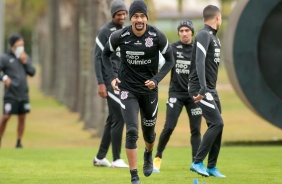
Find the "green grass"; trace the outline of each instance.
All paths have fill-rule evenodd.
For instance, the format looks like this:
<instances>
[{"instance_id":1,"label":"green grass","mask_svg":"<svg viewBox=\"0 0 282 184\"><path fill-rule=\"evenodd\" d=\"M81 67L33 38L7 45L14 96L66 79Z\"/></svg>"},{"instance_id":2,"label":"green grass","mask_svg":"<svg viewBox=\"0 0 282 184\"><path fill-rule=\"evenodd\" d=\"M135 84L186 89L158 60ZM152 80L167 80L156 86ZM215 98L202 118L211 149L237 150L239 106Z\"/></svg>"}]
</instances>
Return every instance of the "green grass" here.
<instances>
[{"instance_id":1,"label":"green grass","mask_svg":"<svg viewBox=\"0 0 282 184\"><path fill-rule=\"evenodd\" d=\"M17 120L14 116L9 122L2 141L2 146L0 150L0 184L20 183L29 184L35 183L39 184L66 183L75 184L79 183L84 184L101 183L106 184L110 183L117 184L130 183L129 173L128 169L99 168L92 166L92 160L96 153L100 142L99 138L95 137L95 131L83 131L83 123L78 121L79 115L68 111L63 105L57 102L51 97L44 96L39 89L39 77L30 79L30 84L32 111L27 117L26 128L23 140L24 149L20 150L14 149L16 141L16 130ZM177 127L171 137L164 155L161 173L155 173L148 178L144 177L142 171L142 152L145 146L140 133L138 143L139 150L138 167L142 183L147 184L153 183L170 184L192 183L196 177L200 183L213 184L251 184L282 183L280 176L282 172L281 165L282 161L281 157L282 147L277 146L245 147L236 147L222 146L218 162L218 166L223 173L227 175L227 179L205 178L201 177L194 173L189 171L189 166L191 162L191 154L189 124L186 113L182 113L179 119ZM223 135L223 143L229 141L265 141L282 139L281 129L275 127L252 112L242 103L230 85L224 68L220 68L218 87L218 91L221 98L223 113L223 117L225 124ZM157 138L156 145L164 124L165 116L165 103L167 99L167 92L169 79L168 75L160 84L158 121L156 127ZM203 120L202 127L202 133L206 132L206 126ZM112 161L111 149L106 157ZM122 158L126 158L124 149L122 149Z\"/></svg>"},{"instance_id":2,"label":"green grass","mask_svg":"<svg viewBox=\"0 0 282 184\"><path fill-rule=\"evenodd\" d=\"M64 183L73 184L108 184L106 183L117 184L130 183L130 177L128 169L119 169L111 168L93 167L92 162L93 153L98 150L92 149L82 148L84 149L25 149L21 150L9 149L0 150L0 171L0 183L9 184L15 183L38 184L66 184ZM282 182L281 175L282 169L280 164L281 158L282 147L223 147L220 156L218 166L223 173L228 177L224 179L220 179L212 177L202 177L193 172L189 171L191 152L190 148L180 147L168 147L164 153L164 157L160 173L154 173L148 178L143 176L142 169L142 149L139 149L138 168L142 183L147 184L153 184L157 183L164 184L187 184L192 183L194 179L198 179L200 183L206 182L208 184L258 184L275 183L277 184Z\"/></svg>"}]
</instances>

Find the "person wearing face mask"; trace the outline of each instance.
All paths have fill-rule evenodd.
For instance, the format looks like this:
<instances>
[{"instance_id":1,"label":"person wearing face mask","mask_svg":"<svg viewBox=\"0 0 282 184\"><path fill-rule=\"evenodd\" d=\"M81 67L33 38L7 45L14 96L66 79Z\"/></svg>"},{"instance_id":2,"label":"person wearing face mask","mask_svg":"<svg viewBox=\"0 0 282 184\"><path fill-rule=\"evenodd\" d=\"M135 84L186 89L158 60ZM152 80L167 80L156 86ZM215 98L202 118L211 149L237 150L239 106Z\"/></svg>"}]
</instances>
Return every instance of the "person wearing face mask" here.
<instances>
[{"instance_id":1,"label":"person wearing face mask","mask_svg":"<svg viewBox=\"0 0 282 184\"><path fill-rule=\"evenodd\" d=\"M104 128L104 130L99 149L93 160L93 165L96 166L110 167L121 168L128 168L128 166L120 156L121 153L122 137L124 126L124 121L119 107L118 92L113 90L111 86L111 81L109 80L109 76L105 71L102 64L102 52L111 34L115 31L123 28L124 24L127 14L127 9L124 2L120 0L115 0L110 4L110 9L112 20L100 28L97 35L96 39L96 43L94 55L94 62L95 72L98 84L98 93L101 98L107 99L108 111L108 116ZM116 73L118 69L120 64L119 52L117 49L116 52L111 55L111 61L115 67L114 72ZM113 162L111 163L107 160L106 156L111 144L112 148Z\"/></svg>"},{"instance_id":2,"label":"person wearing face mask","mask_svg":"<svg viewBox=\"0 0 282 184\"><path fill-rule=\"evenodd\" d=\"M9 39L10 50L6 53L0 58L0 80L4 83L5 89L4 96L3 115L0 122L0 147L1 145L1 140L6 127L8 121L13 114L18 115L18 119L17 138L16 148L22 148L21 140L24 132L26 115L30 111L30 107L28 89L27 76L34 76L36 71L32 65L29 57L24 50L24 40L22 36L17 34L12 34Z\"/></svg>"}]
</instances>

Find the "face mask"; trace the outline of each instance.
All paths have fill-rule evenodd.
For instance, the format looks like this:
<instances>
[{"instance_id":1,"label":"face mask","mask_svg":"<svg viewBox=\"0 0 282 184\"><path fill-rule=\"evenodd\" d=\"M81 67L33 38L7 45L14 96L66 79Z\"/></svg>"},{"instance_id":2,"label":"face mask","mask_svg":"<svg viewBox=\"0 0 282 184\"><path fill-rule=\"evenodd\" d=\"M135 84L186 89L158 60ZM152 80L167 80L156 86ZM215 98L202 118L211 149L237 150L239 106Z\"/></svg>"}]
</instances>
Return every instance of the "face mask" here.
<instances>
[{"instance_id":1,"label":"face mask","mask_svg":"<svg viewBox=\"0 0 282 184\"><path fill-rule=\"evenodd\" d=\"M16 48L16 49L14 53L17 58L19 58L21 53L24 52L24 46L19 46L17 47Z\"/></svg>"}]
</instances>

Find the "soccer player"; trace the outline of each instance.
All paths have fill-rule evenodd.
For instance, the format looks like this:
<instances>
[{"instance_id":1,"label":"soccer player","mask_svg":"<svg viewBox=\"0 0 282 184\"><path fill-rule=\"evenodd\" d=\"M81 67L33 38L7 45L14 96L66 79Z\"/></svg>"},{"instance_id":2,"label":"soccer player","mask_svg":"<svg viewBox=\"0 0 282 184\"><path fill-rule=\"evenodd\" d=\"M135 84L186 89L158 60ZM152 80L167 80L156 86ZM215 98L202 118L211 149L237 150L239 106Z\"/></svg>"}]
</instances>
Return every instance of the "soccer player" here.
<instances>
[{"instance_id":1,"label":"soccer player","mask_svg":"<svg viewBox=\"0 0 282 184\"><path fill-rule=\"evenodd\" d=\"M226 177L222 174L219 171L216 167L218 156L220 151L222 135L224 123L221 114L221 107L219 98L217 93L216 86L220 56L220 42L216 35L217 32L220 28L222 22L220 10L215 6L209 5L203 9L203 16L205 25L197 34L193 46L192 57L192 61L189 78L189 88L188 90L190 95L198 106L201 107L203 116L206 120L208 128L204 135L194 160L190 167L191 170L203 176ZM207 167L205 170L203 162L208 154L208 162Z\"/></svg>"},{"instance_id":2,"label":"soccer player","mask_svg":"<svg viewBox=\"0 0 282 184\"><path fill-rule=\"evenodd\" d=\"M147 25L148 15L148 9L146 3L141 0L136 0L130 5L129 12L129 17L131 21L131 25L117 31L112 34L103 52L103 63L109 74L111 74L112 84L113 88L120 91L121 109L126 125L126 151L129 164L132 184L136 184L140 183L137 168L137 144L136 144L138 137L138 114L140 109L141 119L141 127L145 144L143 172L146 177L150 176L153 170L153 165L152 154L155 138L155 126L157 117L158 105L158 84L172 68L174 63L171 48L165 35L158 29L148 24ZM121 66L117 75L112 72L113 67L109 59L111 53L115 51L118 47L120 48L121 58ZM160 71L158 73L159 53L160 51L162 53L166 61Z\"/></svg>"},{"instance_id":3,"label":"soccer player","mask_svg":"<svg viewBox=\"0 0 282 184\"><path fill-rule=\"evenodd\" d=\"M201 125L201 115L202 113L201 108L197 107L193 100L189 95L188 90L188 79L190 66L191 62L192 46L192 39L194 32L194 28L192 22L189 20L182 20L179 24L177 28L178 33L180 40L176 42L171 44L172 49L175 62L175 64L171 71L171 75L169 91L169 95L167 103L166 114L166 119L165 124L160 136L158 144L157 151L153 164L154 164L154 172L159 172L161 164L162 158L162 154L168 142L173 131L177 124L178 119L184 105L189 118L190 126L191 137L192 153L192 161L195 156L201 141L201 135L200 131Z\"/></svg>"},{"instance_id":4,"label":"soccer player","mask_svg":"<svg viewBox=\"0 0 282 184\"><path fill-rule=\"evenodd\" d=\"M102 64L102 52L111 34L115 31L123 28L127 13L127 9L123 1L119 0L116 0L111 3L110 9L112 17L112 21L109 22L100 28L97 35L96 39L96 43L94 61L95 68L98 85L98 92L101 97L107 99L109 113L104 128L104 130L100 145L98 152L93 161L94 166L116 167L123 168L128 168L128 166L120 157L122 141L122 137L124 125L124 120L121 113L118 96L118 91L114 91L111 85L111 81L109 77L105 71ZM110 59L114 66L114 70L111 72L117 73L120 64L119 51L118 51L111 54L111 58ZM110 144L112 145L113 161L111 164L106 158L106 155L108 151Z\"/></svg>"},{"instance_id":5,"label":"soccer player","mask_svg":"<svg viewBox=\"0 0 282 184\"><path fill-rule=\"evenodd\" d=\"M1 119L0 126L0 147L1 145L1 141L8 121L13 114L17 115L18 117L17 139L16 148L23 148L21 141L24 132L25 124L26 114L30 112L30 107L28 89L27 76L34 76L36 71L34 67L32 66L30 58L24 50L24 40L22 36L17 34L12 34L9 39L10 50L6 53L0 58L0 78L3 82L5 87L3 111L3 115Z\"/></svg>"}]
</instances>

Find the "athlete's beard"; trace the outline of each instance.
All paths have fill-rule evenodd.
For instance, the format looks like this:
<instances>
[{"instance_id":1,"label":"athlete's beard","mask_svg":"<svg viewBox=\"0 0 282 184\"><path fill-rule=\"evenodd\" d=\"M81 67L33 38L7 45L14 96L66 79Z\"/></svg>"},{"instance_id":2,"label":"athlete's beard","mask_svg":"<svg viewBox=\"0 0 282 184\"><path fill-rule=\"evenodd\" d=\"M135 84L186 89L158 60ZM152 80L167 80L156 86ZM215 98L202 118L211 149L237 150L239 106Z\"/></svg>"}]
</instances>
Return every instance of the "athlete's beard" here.
<instances>
[{"instance_id":1,"label":"athlete's beard","mask_svg":"<svg viewBox=\"0 0 282 184\"><path fill-rule=\"evenodd\" d=\"M138 31L142 31L143 30L145 26L144 27L144 23L136 23L135 25L135 29ZM137 25L139 25L142 24L143 25L142 28L138 28Z\"/></svg>"}]
</instances>

